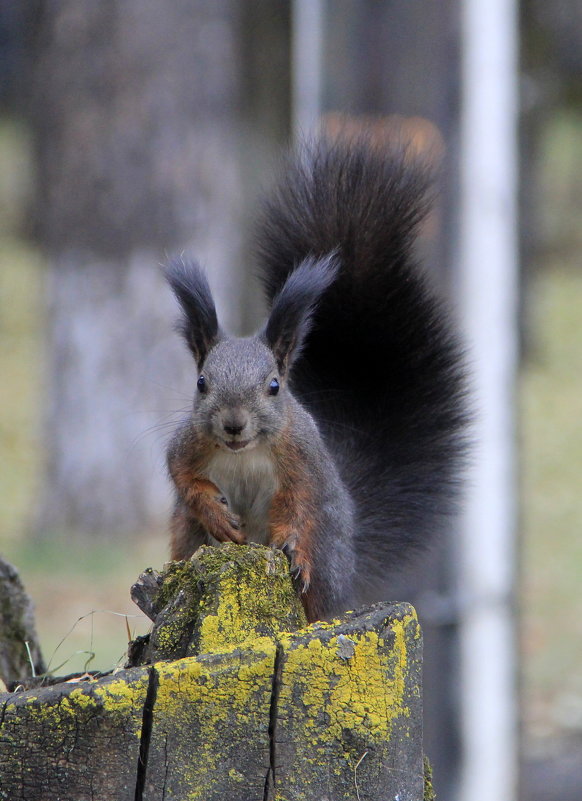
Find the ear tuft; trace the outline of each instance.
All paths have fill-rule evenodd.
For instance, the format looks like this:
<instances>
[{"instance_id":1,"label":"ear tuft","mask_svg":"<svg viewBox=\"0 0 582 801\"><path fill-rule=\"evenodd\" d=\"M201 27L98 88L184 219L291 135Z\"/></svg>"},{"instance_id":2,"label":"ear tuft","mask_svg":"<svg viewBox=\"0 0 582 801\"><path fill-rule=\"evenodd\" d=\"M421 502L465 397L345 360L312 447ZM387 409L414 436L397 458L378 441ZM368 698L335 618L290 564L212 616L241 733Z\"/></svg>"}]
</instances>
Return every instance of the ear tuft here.
<instances>
[{"instance_id":1,"label":"ear tuft","mask_svg":"<svg viewBox=\"0 0 582 801\"><path fill-rule=\"evenodd\" d=\"M182 317L177 326L191 351L200 369L209 351L220 339L220 332L214 303L205 273L197 263L180 258L172 261L164 270L165 276L182 309Z\"/></svg>"},{"instance_id":2,"label":"ear tuft","mask_svg":"<svg viewBox=\"0 0 582 801\"><path fill-rule=\"evenodd\" d=\"M333 283L340 266L338 257L333 253L320 259L311 257L304 260L289 276L273 303L271 313L261 334L262 338L273 352L281 374L286 374L300 351L311 328L312 320L317 304L326 289Z\"/></svg>"}]
</instances>

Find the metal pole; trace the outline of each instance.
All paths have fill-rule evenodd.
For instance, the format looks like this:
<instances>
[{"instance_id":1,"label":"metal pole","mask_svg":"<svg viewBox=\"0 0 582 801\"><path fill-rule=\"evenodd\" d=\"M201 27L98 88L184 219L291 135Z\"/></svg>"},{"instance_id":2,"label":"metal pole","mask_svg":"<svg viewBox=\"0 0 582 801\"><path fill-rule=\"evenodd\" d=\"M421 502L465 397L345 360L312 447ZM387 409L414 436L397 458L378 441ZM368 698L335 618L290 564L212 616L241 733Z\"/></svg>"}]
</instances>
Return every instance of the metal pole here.
<instances>
[{"instance_id":1,"label":"metal pole","mask_svg":"<svg viewBox=\"0 0 582 801\"><path fill-rule=\"evenodd\" d=\"M321 112L323 45L323 30L324 0L293 0L292 32L292 79L293 95L292 99L293 117L293 131L296 138L312 133L319 122Z\"/></svg>"},{"instance_id":2,"label":"metal pole","mask_svg":"<svg viewBox=\"0 0 582 801\"><path fill-rule=\"evenodd\" d=\"M516 123L517 119L517 0L465 0L463 7L463 95L461 129L461 212L460 251L461 305L474 368L474 384L477 404L476 449L462 542L461 587L463 610L461 629L462 721L463 751L459 799L463 801L514 801L517 793L516 639L513 606L515 571L516 495L514 398L517 366L517 289L518 281L516 193L517 183Z\"/></svg>"}]
</instances>

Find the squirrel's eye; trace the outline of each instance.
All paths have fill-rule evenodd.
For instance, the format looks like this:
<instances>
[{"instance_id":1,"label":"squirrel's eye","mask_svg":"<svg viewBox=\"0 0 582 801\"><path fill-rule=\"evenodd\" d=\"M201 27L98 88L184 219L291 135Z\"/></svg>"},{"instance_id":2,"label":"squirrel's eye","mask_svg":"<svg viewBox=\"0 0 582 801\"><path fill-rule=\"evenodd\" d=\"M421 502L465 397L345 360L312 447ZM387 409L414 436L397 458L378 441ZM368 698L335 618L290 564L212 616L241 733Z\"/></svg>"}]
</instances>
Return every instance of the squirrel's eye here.
<instances>
[{"instance_id":1,"label":"squirrel's eye","mask_svg":"<svg viewBox=\"0 0 582 801\"><path fill-rule=\"evenodd\" d=\"M197 382L197 386L198 390L202 393L206 392L207 386L205 377L202 375L200 375Z\"/></svg>"},{"instance_id":2,"label":"squirrel's eye","mask_svg":"<svg viewBox=\"0 0 582 801\"><path fill-rule=\"evenodd\" d=\"M275 377L274 379L272 379L269 385L269 395L270 395L274 396L278 394L280 386L278 381Z\"/></svg>"}]
</instances>

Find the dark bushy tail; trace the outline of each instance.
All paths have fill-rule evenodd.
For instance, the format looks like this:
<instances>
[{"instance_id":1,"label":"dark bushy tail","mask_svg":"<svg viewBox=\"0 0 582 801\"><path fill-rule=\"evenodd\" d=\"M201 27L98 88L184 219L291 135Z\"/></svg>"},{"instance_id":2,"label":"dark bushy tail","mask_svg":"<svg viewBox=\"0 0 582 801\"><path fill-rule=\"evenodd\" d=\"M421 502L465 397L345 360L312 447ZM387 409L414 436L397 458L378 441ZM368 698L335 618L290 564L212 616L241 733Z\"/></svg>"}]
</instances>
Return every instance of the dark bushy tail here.
<instances>
[{"instance_id":1,"label":"dark bushy tail","mask_svg":"<svg viewBox=\"0 0 582 801\"><path fill-rule=\"evenodd\" d=\"M307 256L320 257L334 250L342 264L337 278L316 309L314 326L293 369L293 391L316 418L357 507L358 575L362 581L357 600L374 599L378 581L385 582L388 569L442 528L454 508L466 446L467 410L462 353L444 308L429 288L412 255L416 232L430 205L431 170L401 144L383 151L364 138L355 141L304 146L288 164L285 174L266 204L258 233L262 274L269 300L276 294L291 271Z\"/></svg>"}]
</instances>

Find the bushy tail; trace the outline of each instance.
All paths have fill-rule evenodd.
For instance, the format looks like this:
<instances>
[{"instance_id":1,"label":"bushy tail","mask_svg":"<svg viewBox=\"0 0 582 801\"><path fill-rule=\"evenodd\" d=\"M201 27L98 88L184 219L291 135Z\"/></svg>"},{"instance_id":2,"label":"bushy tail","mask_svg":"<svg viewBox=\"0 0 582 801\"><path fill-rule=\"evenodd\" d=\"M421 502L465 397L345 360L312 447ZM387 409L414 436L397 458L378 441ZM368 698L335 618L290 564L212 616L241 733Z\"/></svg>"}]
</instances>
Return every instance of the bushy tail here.
<instances>
[{"instance_id":1,"label":"bushy tail","mask_svg":"<svg viewBox=\"0 0 582 801\"><path fill-rule=\"evenodd\" d=\"M374 599L376 580L385 581L387 570L442 528L454 507L466 444L467 410L462 353L446 313L416 265L413 249L417 228L429 209L432 180L431 169L400 143L383 151L364 137L359 141L307 144L291 159L278 186L266 202L258 233L262 276L269 300L277 293L288 275L304 258L337 252L341 263L339 275L318 306L313 328L293 370L293 391L316 418L356 504L360 586L358 600Z\"/></svg>"}]
</instances>

